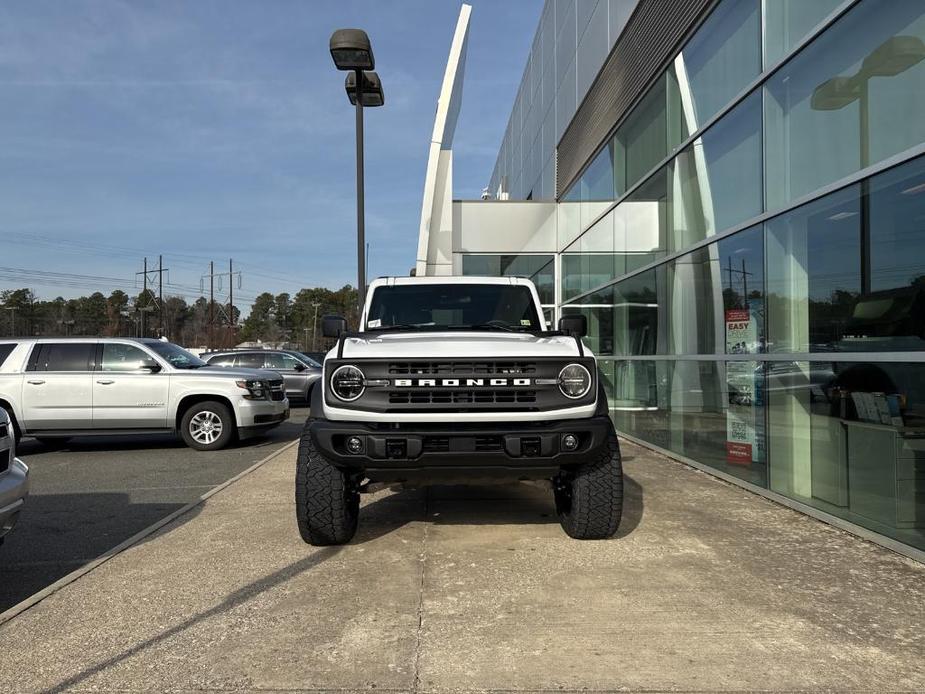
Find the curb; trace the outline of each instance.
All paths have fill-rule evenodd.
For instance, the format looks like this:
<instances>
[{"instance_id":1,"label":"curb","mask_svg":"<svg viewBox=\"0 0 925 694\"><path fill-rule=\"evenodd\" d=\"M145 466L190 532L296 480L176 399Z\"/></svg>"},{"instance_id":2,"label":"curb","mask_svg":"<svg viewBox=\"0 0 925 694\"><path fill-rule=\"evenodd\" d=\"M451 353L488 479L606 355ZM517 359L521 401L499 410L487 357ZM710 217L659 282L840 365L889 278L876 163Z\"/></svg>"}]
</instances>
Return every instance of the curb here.
<instances>
[{"instance_id":1,"label":"curb","mask_svg":"<svg viewBox=\"0 0 925 694\"><path fill-rule=\"evenodd\" d=\"M294 447L299 443L298 439L285 445L228 480L209 490L193 501L140 531L86 564L68 574L0 614L0 626L29 609L59 590L91 572L111 559L140 542L183 515L194 509L210 498L256 470L274 458Z\"/></svg>"}]
</instances>

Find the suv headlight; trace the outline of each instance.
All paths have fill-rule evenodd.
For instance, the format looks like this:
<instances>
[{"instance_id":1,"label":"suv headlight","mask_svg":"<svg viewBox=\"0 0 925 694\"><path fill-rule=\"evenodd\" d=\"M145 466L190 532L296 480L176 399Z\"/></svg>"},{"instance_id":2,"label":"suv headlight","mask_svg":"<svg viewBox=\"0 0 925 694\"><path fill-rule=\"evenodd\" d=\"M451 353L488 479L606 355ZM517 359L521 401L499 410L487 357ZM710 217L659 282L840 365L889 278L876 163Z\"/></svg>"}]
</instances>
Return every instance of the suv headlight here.
<instances>
[{"instance_id":1,"label":"suv headlight","mask_svg":"<svg viewBox=\"0 0 925 694\"><path fill-rule=\"evenodd\" d=\"M353 401L359 398L365 390L365 377L362 371L358 367L350 365L344 365L337 368L333 373L330 380L331 389L335 396L344 401L349 402Z\"/></svg>"},{"instance_id":2,"label":"suv headlight","mask_svg":"<svg viewBox=\"0 0 925 694\"><path fill-rule=\"evenodd\" d=\"M563 395L571 399L579 399L587 394L591 386L592 380L591 375L588 370L581 364L574 363L566 366L561 370L557 379L559 388Z\"/></svg>"},{"instance_id":3,"label":"suv headlight","mask_svg":"<svg viewBox=\"0 0 925 694\"><path fill-rule=\"evenodd\" d=\"M268 398L269 390L267 386L263 381L252 379L246 380L239 380L235 382L238 387L248 391L243 397L246 399L260 400Z\"/></svg>"}]
</instances>

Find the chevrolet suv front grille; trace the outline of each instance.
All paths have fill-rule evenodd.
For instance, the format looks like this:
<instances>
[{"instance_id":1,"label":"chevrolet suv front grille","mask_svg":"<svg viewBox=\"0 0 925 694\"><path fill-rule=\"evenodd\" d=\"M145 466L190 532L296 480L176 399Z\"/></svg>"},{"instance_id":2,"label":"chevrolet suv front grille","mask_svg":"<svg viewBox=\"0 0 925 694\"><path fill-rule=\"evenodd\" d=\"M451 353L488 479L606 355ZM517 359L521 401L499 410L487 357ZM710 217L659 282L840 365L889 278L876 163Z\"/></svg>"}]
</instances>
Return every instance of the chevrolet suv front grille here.
<instances>
[{"instance_id":1,"label":"chevrolet suv front grille","mask_svg":"<svg viewBox=\"0 0 925 694\"><path fill-rule=\"evenodd\" d=\"M4 473L10 468L12 460L12 428L6 424L0 424L0 473Z\"/></svg>"}]
</instances>

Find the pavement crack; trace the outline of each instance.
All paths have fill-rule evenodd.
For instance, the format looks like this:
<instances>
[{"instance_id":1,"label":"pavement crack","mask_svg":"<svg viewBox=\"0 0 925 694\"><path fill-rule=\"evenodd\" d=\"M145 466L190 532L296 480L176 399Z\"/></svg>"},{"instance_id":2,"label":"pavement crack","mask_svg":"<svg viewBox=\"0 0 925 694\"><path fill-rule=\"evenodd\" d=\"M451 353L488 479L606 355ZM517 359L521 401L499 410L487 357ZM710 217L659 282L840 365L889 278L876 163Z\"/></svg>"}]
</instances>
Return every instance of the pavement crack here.
<instances>
[{"instance_id":1,"label":"pavement crack","mask_svg":"<svg viewBox=\"0 0 925 694\"><path fill-rule=\"evenodd\" d=\"M420 553L420 572L419 595L417 611L418 621L415 640L415 650L414 654L412 692L420 692L420 665L423 630L424 604L424 598L426 571L428 530L429 526L429 489L424 487L424 519Z\"/></svg>"}]
</instances>

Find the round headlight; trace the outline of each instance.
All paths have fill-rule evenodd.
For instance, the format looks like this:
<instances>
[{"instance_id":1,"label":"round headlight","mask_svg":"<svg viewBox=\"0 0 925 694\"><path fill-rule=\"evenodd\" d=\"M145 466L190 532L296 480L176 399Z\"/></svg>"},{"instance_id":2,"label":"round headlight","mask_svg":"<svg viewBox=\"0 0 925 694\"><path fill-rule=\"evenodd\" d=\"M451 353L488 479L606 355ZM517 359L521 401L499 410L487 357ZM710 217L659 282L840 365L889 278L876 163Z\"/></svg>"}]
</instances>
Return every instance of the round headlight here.
<instances>
[{"instance_id":1,"label":"round headlight","mask_svg":"<svg viewBox=\"0 0 925 694\"><path fill-rule=\"evenodd\" d=\"M569 364L560 371L558 378L558 385L562 394L571 399L577 399L586 395L591 387L591 376L588 370L580 364Z\"/></svg>"},{"instance_id":2,"label":"round headlight","mask_svg":"<svg viewBox=\"0 0 925 694\"><path fill-rule=\"evenodd\" d=\"M332 374L330 383L332 391L339 399L349 402L358 399L363 393L365 389L364 381L365 377L362 371L357 367L350 365L345 365L336 369Z\"/></svg>"}]
</instances>

